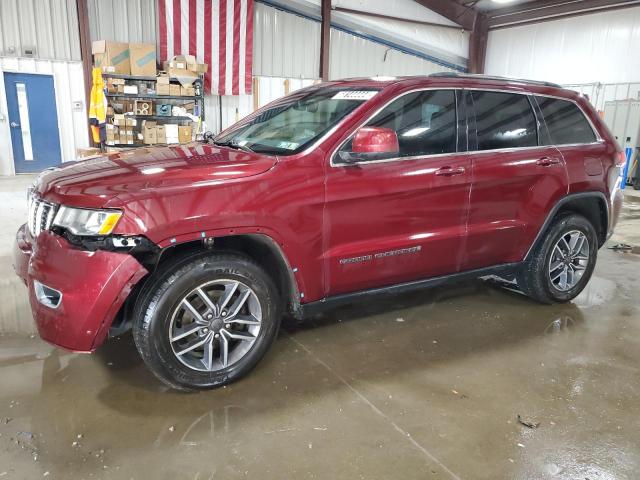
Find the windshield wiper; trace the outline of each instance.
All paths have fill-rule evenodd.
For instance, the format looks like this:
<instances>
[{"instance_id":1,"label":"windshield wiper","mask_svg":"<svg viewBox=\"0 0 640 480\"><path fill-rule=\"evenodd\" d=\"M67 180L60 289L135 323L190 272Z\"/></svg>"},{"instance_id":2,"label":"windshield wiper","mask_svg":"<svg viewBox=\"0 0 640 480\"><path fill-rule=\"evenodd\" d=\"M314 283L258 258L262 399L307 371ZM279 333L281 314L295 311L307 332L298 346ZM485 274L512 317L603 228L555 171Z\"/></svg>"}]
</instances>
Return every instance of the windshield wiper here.
<instances>
[{"instance_id":1,"label":"windshield wiper","mask_svg":"<svg viewBox=\"0 0 640 480\"><path fill-rule=\"evenodd\" d=\"M239 142L235 140L231 140L229 141L224 142L218 141L214 141L212 142L216 145L228 147L245 151L251 153L255 153L252 149L245 145L239 143Z\"/></svg>"}]
</instances>

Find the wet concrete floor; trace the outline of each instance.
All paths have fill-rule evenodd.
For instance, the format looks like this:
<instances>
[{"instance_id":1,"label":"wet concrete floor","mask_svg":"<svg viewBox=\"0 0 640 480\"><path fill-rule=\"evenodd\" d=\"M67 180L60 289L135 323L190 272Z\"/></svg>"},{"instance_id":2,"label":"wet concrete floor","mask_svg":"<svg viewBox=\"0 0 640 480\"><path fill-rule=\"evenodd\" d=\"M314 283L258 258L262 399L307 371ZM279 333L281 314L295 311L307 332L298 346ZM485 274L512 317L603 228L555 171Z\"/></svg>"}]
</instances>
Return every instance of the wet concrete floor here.
<instances>
[{"instance_id":1,"label":"wet concrete floor","mask_svg":"<svg viewBox=\"0 0 640 480\"><path fill-rule=\"evenodd\" d=\"M640 470L640 358L639 255L602 249L594 277L583 294L570 305L540 306L519 295L477 281L340 308L304 324L288 321L274 346L256 370L243 381L222 389L192 395L166 390L141 363L130 336L112 340L93 355L72 354L51 347L37 339L0 337L0 480L45 478L158 479L391 479L636 479ZM518 422L517 415L539 427L532 429ZM626 210L625 222L638 212ZM638 234L638 222L628 232Z\"/></svg>"}]
</instances>

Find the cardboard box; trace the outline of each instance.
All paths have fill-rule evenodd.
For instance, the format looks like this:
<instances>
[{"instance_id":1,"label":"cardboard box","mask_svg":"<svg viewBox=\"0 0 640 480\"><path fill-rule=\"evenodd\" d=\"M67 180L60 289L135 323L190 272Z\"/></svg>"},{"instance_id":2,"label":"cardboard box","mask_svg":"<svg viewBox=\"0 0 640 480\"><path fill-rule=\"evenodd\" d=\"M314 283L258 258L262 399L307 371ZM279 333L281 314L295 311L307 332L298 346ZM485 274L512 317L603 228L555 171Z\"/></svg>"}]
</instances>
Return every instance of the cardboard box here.
<instances>
[{"instance_id":1,"label":"cardboard box","mask_svg":"<svg viewBox=\"0 0 640 480\"><path fill-rule=\"evenodd\" d=\"M156 76L156 49L154 44L140 43L129 43L130 57L130 69L132 75L147 76Z\"/></svg>"},{"instance_id":2,"label":"cardboard box","mask_svg":"<svg viewBox=\"0 0 640 480\"><path fill-rule=\"evenodd\" d=\"M166 138L166 126L164 125L157 125L156 128L156 135L157 143L161 144L165 144L167 143Z\"/></svg>"},{"instance_id":3,"label":"cardboard box","mask_svg":"<svg viewBox=\"0 0 640 480\"><path fill-rule=\"evenodd\" d=\"M146 125L143 129L143 142L148 145L152 145L156 143L157 143L157 133L156 126L154 125Z\"/></svg>"},{"instance_id":4,"label":"cardboard box","mask_svg":"<svg viewBox=\"0 0 640 480\"><path fill-rule=\"evenodd\" d=\"M137 95L138 93L138 86L136 85L124 85L123 88L123 92L124 94L128 94Z\"/></svg>"},{"instance_id":5,"label":"cardboard box","mask_svg":"<svg viewBox=\"0 0 640 480\"><path fill-rule=\"evenodd\" d=\"M91 148L78 148L76 151L76 158L79 159L83 159L94 158L103 154L100 149L98 148L89 147Z\"/></svg>"},{"instance_id":6,"label":"cardboard box","mask_svg":"<svg viewBox=\"0 0 640 480\"><path fill-rule=\"evenodd\" d=\"M154 115L153 105L152 101L144 100L135 100L134 113L137 115Z\"/></svg>"},{"instance_id":7,"label":"cardboard box","mask_svg":"<svg viewBox=\"0 0 640 480\"><path fill-rule=\"evenodd\" d=\"M134 143L134 139L133 130L126 130L126 143L128 144L132 144Z\"/></svg>"},{"instance_id":8,"label":"cardboard box","mask_svg":"<svg viewBox=\"0 0 640 480\"><path fill-rule=\"evenodd\" d=\"M192 140L192 128L189 124L189 126L179 126L178 129L178 135L179 143L190 143Z\"/></svg>"},{"instance_id":9,"label":"cardboard box","mask_svg":"<svg viewBox=\"0 0 640 480\"><path fill-rule=\"evenodd\" d=\"M114 114L113 117L113 124L117 126L126 126L126 119L124 115L125 114Z\"/></svg>"},{"instance_id":10,"label":"cardboard box","mask_svg":"<svg viewBox=\"0 0 640 480\"><path fill-rule=\"evenodd\" d=\"M170 77L166 74L159 74L156 79L156 83L160 85L161 84L165 85L164 84L168 85L170 82Z\"/></svg>"},{"instance_id":11,"label":"cardboard box","mask_svg":"<svg viewBox=\"0 0 640 480\"><path fill-rule=\"evenodd\" d=\"M168 124L163 127L165 127L166 135L166 143L169 144L175 144L179 143L179 132L178 125L174 124Z\"/></svg>"},{"instance_id":12,"label":"cardboard box","mask_svg":"<svg viewBox=\"0 0 640 480\"><path fill-rule=\"evenodd\" d=\"M172 114L172 105L168 104L156 104L156 115L159 116L163 116L170 117Z\"/></svg>"},{"instance_id":13,"label":"cardboard box","mask_svg":"<svg viewBox=\"0 0 640 480\"><path fill-rule=\"evenodd\" d=\"M180 96L181 94L181 85L177 84L171 84L170 87L170 95L173 96Z\"/></svg>"},{"instance_id":14,"label":"cardboard box","mask_svg":"<svg viewBox=\"0 0 640 480\"><path fill-rule=\"evenodd\" d=\"M173 78L177 79L183 84L191 84L200 77L198 75L196 72L186 69L169 68L168 73L172 79Z\"/></svg>"},{"instance_id":15,"label":"cardboard box","mask_svg":"<svg viewBox=\"0 0 640 480\"><path fill-rule=\"evenodd\" d=\"M156 95L169 95L171 94L170 89L170 85L168 84L162 84L158 83L157 86L156 91Z\"/></svg>"},{"instance_id":16,"label":"cardboard box","mask_svg":"<svg viewBox=\"0 0 640 480\"><path fill-rule=\"evenodd\" d=\"M197 64L197 67L196 72L199 74L203 74L207 72L208 70L208 65L206 64Z\"/></svg>"},{"instance_id":17,"label":"cardboard box","mask_svg":"<svg viewBox=\"0 0 640 480\"><path fill-rule=\"evenodd\" d=\"M124 128L119 130L119 134L118 139L116 143L122 144L126 144L127 142L127 138L126 131Z\"/></svg>"},{"instance_id":18,"label":"cardboard box","mask_svg":"<svg viewBox=\"0 0 640 480\"><path fill-rule=\"evenodd\" d=\"M127 128L133 127L137 125L137 121L136 119L131 117L132 116L126 116L125 119L125 124Z\"/></svg>"},{"instance_id":19,"label":"cardboard box","mask_svg":"<svg viewBox=\"0 0 640 480\"><path fill-rule=\"evenodd\" d=\"M125 43L102 40L92 41L92 53L94 57L94 62L95 66L103 70L111 73L126 74L130 74L130 63L129 59L130 55L129 44Z\"/></svg>"},{"instance_id":20,"label":"cardboard box","mask_svg":"<svg viewBox=\"0 0 640 480\"><path fill-rule=\"evenodd\" d=\"M182 86L181 89L181 95L184 96L195 96L195 90L193 86Z\"/></svg>"}]
</instances>

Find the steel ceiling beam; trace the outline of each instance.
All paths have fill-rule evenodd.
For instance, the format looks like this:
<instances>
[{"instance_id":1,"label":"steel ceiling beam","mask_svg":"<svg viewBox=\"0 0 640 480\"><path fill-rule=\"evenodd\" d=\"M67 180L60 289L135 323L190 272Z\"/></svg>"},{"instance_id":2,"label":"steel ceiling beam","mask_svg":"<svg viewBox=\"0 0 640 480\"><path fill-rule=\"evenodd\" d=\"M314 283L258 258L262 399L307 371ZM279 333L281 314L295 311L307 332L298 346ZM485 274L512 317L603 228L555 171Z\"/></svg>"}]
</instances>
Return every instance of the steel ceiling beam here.
<instances>
[{"instance_id":1,"label":"steel ceiling beam","mask_svg":"<svg viewBox=\"0 0 640 480\"><path fill-rule=\"evenodd\" d=\"M489 29L494 29L547 21L604 11L640 5L640 0L566 0L562 1L554 0L541 0L533 2L524 3L487 12Z\"/></svg>"},{"instance_id":2,"label":"steel ceiling beam","mask_svg":"<svg viewBox=\"0 0 640 480\"><path fill-rule=\"evenodd\" d=\"M327 81L329 80L329 65L330 43L331 7L331 0L322 0L321 5L321 32L320 55L320 69L319 73L322 80Z\"/></svg>"}]
</instances>

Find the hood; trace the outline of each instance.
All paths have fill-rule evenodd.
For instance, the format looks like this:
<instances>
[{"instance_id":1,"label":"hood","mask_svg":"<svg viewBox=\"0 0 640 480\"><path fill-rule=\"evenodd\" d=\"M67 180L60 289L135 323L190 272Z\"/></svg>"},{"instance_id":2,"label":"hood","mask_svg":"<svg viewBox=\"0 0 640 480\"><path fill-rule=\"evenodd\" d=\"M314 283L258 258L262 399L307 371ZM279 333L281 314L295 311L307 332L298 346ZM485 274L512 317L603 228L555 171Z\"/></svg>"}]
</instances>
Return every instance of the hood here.
<instances>
[{"instance_id":1,"label":"hood","mask_svg":"<svg viewBox=\"0 0 640 480\"><path fill-rule=\"evenodd\" d=\"M72 206L98 208L107 206L115 200L128 200L154 194L161 190L171 191L210 186L260 174L272 168L277 162L277 158L200 143L192 143L185 145L141 148L109 154L87 160L65 163L59 167L47 170L38 177L35 188L40 195L48 200Z\"/></svg>"}]
</instances>

